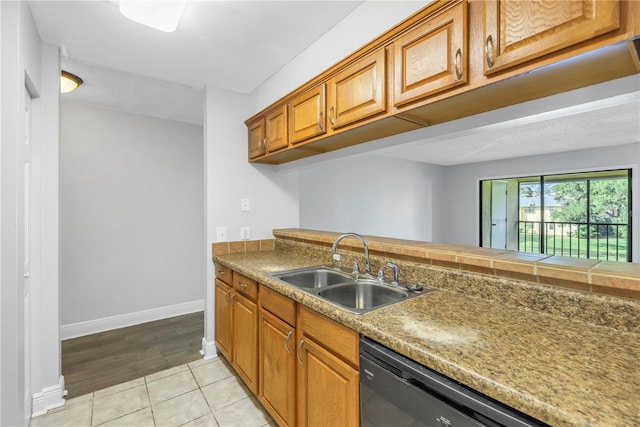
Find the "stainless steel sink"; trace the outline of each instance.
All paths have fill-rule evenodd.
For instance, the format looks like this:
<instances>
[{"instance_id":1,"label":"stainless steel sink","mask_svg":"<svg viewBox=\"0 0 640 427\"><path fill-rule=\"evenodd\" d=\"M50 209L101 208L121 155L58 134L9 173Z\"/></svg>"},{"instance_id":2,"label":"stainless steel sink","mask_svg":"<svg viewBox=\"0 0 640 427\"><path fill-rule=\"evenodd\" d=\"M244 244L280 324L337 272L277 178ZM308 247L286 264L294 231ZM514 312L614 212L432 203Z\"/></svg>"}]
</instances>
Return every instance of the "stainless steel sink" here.
<instances>
[{"instance_id":1,"label":"stainless steel sink","mask_svg":"<svg viewBox=\"0 0 640 427\"><path fill-rule=\"evenodd\" d=\"M357 313L363 313L404 299L408 297L410 293L400 288L397 288L382 284L374 280L361 280L331 287L318 292L317 295Z\"/></svg>"},{"instance_id":2,"label":"stainless steel sink","mask_svg":"<svg viewBox=\"0 0 640 427\"><path fill-rule=\"evenodd\" d=\"M312 267L293 270L272 274L273 277L293 285L300 288L311 288L315 289L324 288L341 283L349 282L354 280L352 275L334 268L325 266Z\"/></svg>"},{"instance_id":3,"label":"stainless steel sink","mask_svg":"<svg viewBox=\"0 0 640 427\"><path fill-rule=\"evenodd\" d=\"M399 286L386 283L380 280L375 280L369 275L354 275L338 268L326 266L316 266L273 273L269 276L296 287L310 294L315 295L325 300L357 314L362 314L370 311L405 299L414 297L431 291L432 289L413 286L406 284Z\"/></svg>"}]
</instances>

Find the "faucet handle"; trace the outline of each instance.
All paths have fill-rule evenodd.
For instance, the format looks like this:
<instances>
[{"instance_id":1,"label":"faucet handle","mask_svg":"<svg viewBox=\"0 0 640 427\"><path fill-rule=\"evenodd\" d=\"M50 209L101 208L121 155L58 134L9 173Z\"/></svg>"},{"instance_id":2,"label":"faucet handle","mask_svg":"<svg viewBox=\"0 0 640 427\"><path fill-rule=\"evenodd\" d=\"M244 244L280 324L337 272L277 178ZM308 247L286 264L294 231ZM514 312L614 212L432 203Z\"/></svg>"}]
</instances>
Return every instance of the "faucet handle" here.
<instances>
[{"instance_id":1,"label":"faucet handle","mask_svg":"<svg viewBox=\"0 0 640 427\"><path fill-rule=\"evenodd\" d=\"M359 272L359 268L357 262L357 261L354 260L353 263L353 269L352 274L357 275L361 272Z\"/></svg>"},{"instance_id":2,"label":"faucet handle","mask_svg":"<svg viewBox=\"0 0 640 427\"><path fill-rule=\"evenodd\" d=\"M337 261L339 262L343 260L343 256L337 253L334 253L332 256L333 260Z\"/></svg>"},{"instance_id":3,"label":"faucet handle","mask_svg":"<svg viewBox=\"0 0 640 427\"><path fill-rule=\"evenodd\" d=\"M399 269L398 265L392 262L388 262L387 265L387 266L391 268L393 272L393 279L392 284L397 285L398 285L399 275Z\"/></svg>"},{"instance_id":4,"label":"faucet handle","mask_svg":"<svg viewBox=\"0 0 640 427\"><path fill-rule=\"evenodd\" d=\"M383 270L384 267L380 267L377 274L377 278L379 281L383 281L384 277Z\"/></svg>"}]
</instances>

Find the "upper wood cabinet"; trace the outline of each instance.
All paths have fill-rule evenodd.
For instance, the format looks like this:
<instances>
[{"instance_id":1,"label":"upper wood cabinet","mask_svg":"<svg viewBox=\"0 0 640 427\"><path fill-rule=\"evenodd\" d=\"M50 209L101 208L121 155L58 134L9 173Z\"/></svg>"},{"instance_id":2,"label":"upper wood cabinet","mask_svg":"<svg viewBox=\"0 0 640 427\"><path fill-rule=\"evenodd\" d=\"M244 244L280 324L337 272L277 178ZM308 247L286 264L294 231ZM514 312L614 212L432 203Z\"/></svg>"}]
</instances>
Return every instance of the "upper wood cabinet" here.
<instances>
[{"instance_id":1,"label":"upper wood cabinet","mask_svg":"<svg viewBox=\"0 0 640 427\"><path fill-rule=\"evenodd\" d=\"M387 108L386 95L386 50L382 48L368 55L342 70L328 81L329 104L328 119L332 129L337 129L343 126L386 112Z\"/></svg>"},{"instance_id":2,"label":"upper wood cabinet","mask_svg":"<svg viewBox=\"0 0 640 427\"><path fill-rule=\"evenodd\" d=\"M289 143L296 144L311 138L324 134L326 131L326 94L325 83L315 87L291 100L288 104L288 121Z\"/></svg>"},{"instance_id":3,"label":"upper wood cabinet","mask_svg":"<svg viewBox=\"0 0 640 427\"><path fill-rule=\"evenodd\" d=\"M285 104L284 104L268 113L265 119L265 133L266 139L265 143L267 153L275 152L288 146L287 131L287 109Z\"/></svg>"},{"instance_id":4,"label":"upper wood cabinet","mask_svg":"<svg viewBox=\"0 0 640 427\"><path fill-rule=\"evenodd\" d=\"M255 159L268 153L275 152L288 146L287 131L287 111L286 104L281 104L269 110L265 116L256 119L247 124L248 128L248 155L249 159Z\"/></svg>"},{"instance_id":5,"label":"upper wood cabinet","mask_svg":"<svg viewBox=\"0 0 640 427\"><path fill-rule=\"evenodd\" d=\"M524 1L518 0L488 0L484 2L485 8L485 24L484 39L485 53L484 70L487 75L522 63L579 43L616 29L620 27L620 2L616 0L553 1L549 0Z\"/></svg>"},{"instance_id":6,"label":"upper wood cabinet","mask_svg":"<svg viewBox=\"0 0 640 427\"><path fill-rule=\"evenodd\" d=\"M394 106L399 107L427 96L466 83L468 79L468 44L467 3L463 2L445 10L420 24L400 37L393 43L394 73Z\"/></svg>"},{"instance_id":7,"label":"upper wood cabinet","mask_svg":"<svg viewBox=\"0 0 640 427\"><path fill-rule=\"evenodd\" d=\"M267 153L266 152L265 140L266 128L265 123L263 118L260 118L247 124L248 130L248 156L251 161Z\"/></svg>"}]
</instances>

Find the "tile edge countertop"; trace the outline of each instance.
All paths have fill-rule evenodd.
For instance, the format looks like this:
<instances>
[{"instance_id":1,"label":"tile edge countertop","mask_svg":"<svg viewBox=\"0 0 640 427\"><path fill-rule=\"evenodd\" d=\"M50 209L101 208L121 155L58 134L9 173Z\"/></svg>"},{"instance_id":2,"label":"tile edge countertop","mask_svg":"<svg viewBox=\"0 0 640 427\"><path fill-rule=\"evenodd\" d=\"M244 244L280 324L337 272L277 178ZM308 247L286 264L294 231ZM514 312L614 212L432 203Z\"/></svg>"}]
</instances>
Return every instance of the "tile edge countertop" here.
<instances>
[{"instance_id":1,"label":"tile edge countertop","mask_svg":"<svg viewBox=\"0 0 640 427\"><path fill-rule=\"evenodd\" d=\"M637 400L640 393L640 370L636 369L640 356L640 335L548 314L469 296L442 289L378 309L363 315L357 315L270 277L270 273L295 268L321 264L316 258L277 250L272 251L217 255L212 260L240 273L381 343L396 351L465 385L533 417L554 426L625 426L640 425L640 407Z\"/></svg>"}]
</instances>

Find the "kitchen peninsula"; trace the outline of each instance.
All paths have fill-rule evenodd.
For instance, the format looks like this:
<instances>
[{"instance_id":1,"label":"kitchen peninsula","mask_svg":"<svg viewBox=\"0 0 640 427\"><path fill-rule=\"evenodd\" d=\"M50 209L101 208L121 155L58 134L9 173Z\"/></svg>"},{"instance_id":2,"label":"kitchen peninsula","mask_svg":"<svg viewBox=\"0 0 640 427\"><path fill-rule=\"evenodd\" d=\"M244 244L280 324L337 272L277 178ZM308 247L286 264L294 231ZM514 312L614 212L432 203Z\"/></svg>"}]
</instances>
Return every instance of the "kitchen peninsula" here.
<instances>
[{"instance_id":1,"label":"kitchen peninsula","mask_svg":"<svg viewBox=\"0 0 640 427\"><path fill-rule=\"evenodd\" d=\"M435 291L360 315L355 314L272 278L269 273L300 267L332 263L330 246L339 233L288 229L274 231L275 240L245 242L215 243L213 260L216 264L256 282L262 292L274 291L291 300L300 308L310 309L329 318L473 389L545 423L556 426L617 425L639 425L640 419L637 397L640 390L640 375L636 367L640 354L640 305L637 298L640 287L640 265L634 264L579 266L585 260L539 256L513 252L374 237L367 236L373 272L390 260L400 265L400 280L426 285ZM340 247L349 263L354 257L363 265L357 242L346 240ZM604 288L625 298L602 295ZM545 278L553 276L556 286L549 285Z\"/></svg>"}]
</instances>

